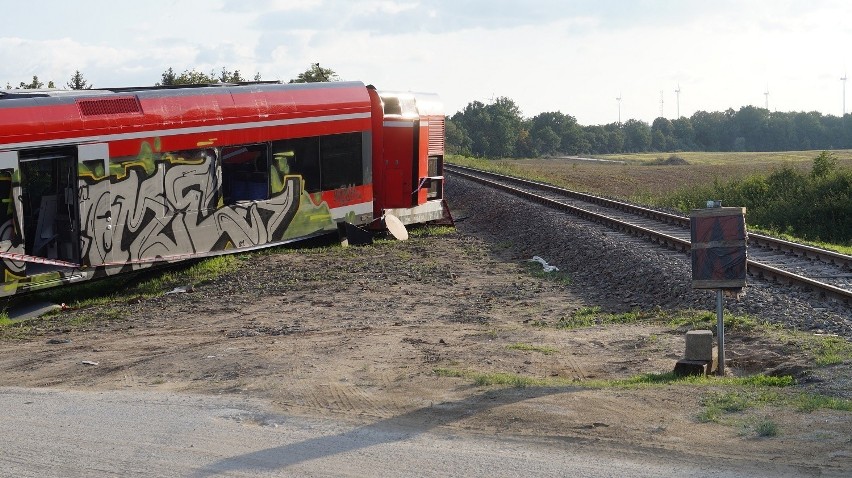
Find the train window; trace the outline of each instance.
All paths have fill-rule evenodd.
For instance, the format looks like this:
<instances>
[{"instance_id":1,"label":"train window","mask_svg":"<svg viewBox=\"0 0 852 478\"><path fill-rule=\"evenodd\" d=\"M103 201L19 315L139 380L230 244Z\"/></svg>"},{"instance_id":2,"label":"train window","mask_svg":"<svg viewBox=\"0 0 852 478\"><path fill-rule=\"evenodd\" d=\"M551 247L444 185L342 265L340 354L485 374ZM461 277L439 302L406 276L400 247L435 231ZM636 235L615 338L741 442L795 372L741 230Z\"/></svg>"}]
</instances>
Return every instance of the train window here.
<instances>
[{"instance_id":1,"label":"train window","mask_svg":"<svg viewBox=\"0 0 852 478\"><path fill-rule=\"evenodd\" d=\"M362 132L322 136L320 140L321 161L322 173L322 190L331 190L359 185L363 185L365 181L363 164Z\"/></svg>"},{"instance_id":2,"label":"train window","mask_svg":"<svg viewBox=\"0 0 852 478\"><path fill-rule=\"evenodd\" d=\"M299 175L303 178L305 191L310 193L321 191L319 152L320 146L319 137L309 137L278 141L272 142L272 154L275 159L277 173L283 175L292 174ZM279 178L283 183L283 177Z\"/></svg>"},{"instance_id":3,"label":"train window","mask_svg":"<svg viewBox=\"0 0 852 478\"><path fill-rule=\"evenodd\" d=\"M166 214L172 214L177 211L190 211L211 210L216 208L218 203L217 188L218 183L216 171L216 149L206 148L162 153L161 158L164 165L164 173L163 177L166 209Z\"/></svg>"},{"instance_id":4,"label":"train window","mask_svg":"<svg viewBox=\"0 0 852 478\"><path fill-rule=\"evenodd\" d=\"M223 204L233 204L239 201L264 200L269 198L269 175L268 146L264 144L255 144L221 148L222 190Z\"/></svg>"}]
</instances>

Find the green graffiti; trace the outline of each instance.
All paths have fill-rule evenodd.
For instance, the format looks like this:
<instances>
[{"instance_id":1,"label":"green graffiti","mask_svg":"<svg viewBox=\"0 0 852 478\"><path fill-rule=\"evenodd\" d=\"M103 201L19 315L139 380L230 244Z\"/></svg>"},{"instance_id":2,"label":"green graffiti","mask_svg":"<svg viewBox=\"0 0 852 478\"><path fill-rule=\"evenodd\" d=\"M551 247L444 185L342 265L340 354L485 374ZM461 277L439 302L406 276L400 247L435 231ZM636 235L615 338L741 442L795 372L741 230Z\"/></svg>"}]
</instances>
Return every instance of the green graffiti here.
<instances>
[{"instance_id":1,"label":"green graffiti","mask_svg":"<svg viewBox=\"0 0 852 478\"><path fill-rule=\"evenodd\" d=\"M284 239L291 239L300 237L315 233L322 230L332 231L336 229L336 225L331 216L327 203L323 202L318 205L314 204L309 195L303 190L300 200L298 209L284 235Z\"/></svg>"},{"instance_id":2,"label":"green graffiti","mask_svg":"<svg viewBox=\"0 0 852 478\"><path fill-rule=\"evenodd\" d=\"M284 190L286 183L286 177L289 173L288 159L291 159L294 155L294 151L287 151L274 154L270 170L270 186L271 194L274 195L279 193Z\"/></svg>"},{"instance_id":3,"label":"green graffiti","mask_svg":"<svg viewBox=\"0 0 852 478\"><path fill-rule=\"evenodd\" d=\"M156 172L156 162L159 158L160 142L160 138L155 138L153 147L148 141L142 141L140 145L140 150L137 156L133 159L129 161L110 161L110 175L114 176L119 180L123 180L128 174L129 169L140 165L149 177Z\"/></svg>"},{"instance_id":4,"label":"green graffiti","mask_svg":"<svg viewBox=\"0 0 852 478\"><path fill-rule=\"evenodd\" d=\"M103 180L106 176L106 172L104 170L103 161L99 160L93 161L82 161L78 163L78 177L89 177L97 181ZM91 164L95 164L94 168Z\"/></svg>"}]
</instances>

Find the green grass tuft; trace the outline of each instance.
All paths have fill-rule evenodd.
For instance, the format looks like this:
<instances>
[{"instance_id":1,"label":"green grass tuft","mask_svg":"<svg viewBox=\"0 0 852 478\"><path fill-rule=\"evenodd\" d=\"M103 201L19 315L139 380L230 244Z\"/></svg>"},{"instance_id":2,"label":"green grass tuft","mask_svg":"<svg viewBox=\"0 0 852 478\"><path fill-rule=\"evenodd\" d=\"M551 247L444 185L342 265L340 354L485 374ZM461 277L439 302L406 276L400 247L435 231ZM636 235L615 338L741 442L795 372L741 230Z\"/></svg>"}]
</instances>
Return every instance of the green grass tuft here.
<instances>
[{"instance_id":1,"label":"green grass tuft","mask_svg":"<svg viewBox=\"0 0 852 478\"><path fill-rule=\"evenodd\" d=\"M459 378L464 377L464 373L460 370L441 368L434 368L433 373L437 376L442 377L446 377Z\"/></svg>"},{"instance_id":2,"label":"green grass tuft","mask_svg":"<svg viewBox=\"0 0 852 478\"><path fill-rule=\"evenodd\" d=\"M763 418L755 426L755 433L760 437L773 437L777 436L778 432L778 425L770 419Z\"/></svg>"},{"instance_id":3,"label":"green grass tuft","mask_svg":"<svg viewBox=\"0 0 852 478\"><path fill-rule=\"evenodd\" d=\"M512 374L499 372L494 372L490 373L484 373L474 374L473 378L476 385L480 386L501 385L505 385L517 388L524 388L532 386L542 386L546 384L546 381L532 378L516 374Z\"/></svg>"},{"instance_id":4,"label":"green grass tuft","mask_svg":"<svg viewBox=\"0 0 852 478\"><path fill-rule=\"evenodd\" d=\"M458 231L454 227L450 226L425 225L421 226L413 227L408 231L410 237L428 237L441 236L454 234Z\"/></svg>"},{"instance_id":5,"label":"green grass tuft","mask_svg":"<svg viewBox=\"0 0 852 478\"><path fill-rule=\"evenodd\" d=\"M791 404L798 410L804 412L812 412L819 409L828 409L842 411L852 411L852 400L810 393L804 393L798 395L791 400Z\"/></svg>"},{"instance_id":6,"label":"green grass tuft","mask_svg":"<svg viewBox=\"0 0 852 478\"><path fill-rule=\"evenodd\" d=\"M584 307L576 311L569 316L561 318L556 325L557 328L573 329L598 325L619 324L629 324L652 319L656 317L656 313L636 310L628 312L618 313L604 313L598 305L593 307Z\"/></svg>"},{"instance_id":7,"label":"green grass tuft","mask_svg":"<svg viewBox=\"0 0 852 478\"><path fill-rule=\"evenodd\" d=\"M507 348L513 350L530 351L539 352L545 355L551 355L557 351L555 348L547 346L539 346L522 343L518 343L507 346Z\"/></svg>"}]
</instances>

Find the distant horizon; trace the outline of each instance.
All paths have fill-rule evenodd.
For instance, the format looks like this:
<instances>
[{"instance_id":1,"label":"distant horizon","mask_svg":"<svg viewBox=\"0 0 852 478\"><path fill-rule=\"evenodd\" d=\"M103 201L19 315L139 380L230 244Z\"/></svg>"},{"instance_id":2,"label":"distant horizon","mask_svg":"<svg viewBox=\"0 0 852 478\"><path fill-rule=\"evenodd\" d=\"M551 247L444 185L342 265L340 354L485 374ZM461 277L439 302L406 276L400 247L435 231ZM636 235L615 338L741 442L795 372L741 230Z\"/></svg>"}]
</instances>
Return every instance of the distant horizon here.
<instances>
[{"instance_id":1,"label":"distant horizon","mask_svg":"<svg viewBox=\"0 0 852 478\"><path fill-rule=\"evenodd\" d=\"M149 85L141 84L106 86L100 86L94 85L89 89L100 90L105 90L121 88L145 88L156 87L156 81ZM821 112L817 110L805 111L785 111L769 110L769 114L778 113L788 114L811 113L815 112L825 117L843 118L844 116ZM51 79L43 78L37 75L39 81L47 85L49 81L53 81L56 90L71 90L66 86L74 73L71 73L67 80L61 82ZM688 116L681 115L681 117L690 118L696 113L700 111L711 112L719 112L723 113L730 109L736 112L746 107L752 107L765 110L767 109L761 106L749 104L735 108L731 107L724 110L697 110ZM461 111L470 104L477 100L471 100L458 110L451 112L447 110L444 114L450 117ZM603 126L618 123L617 117L616 120L607 123L589 124L584 124L578 121L582 126ZM283 84L288 82L290 79L272 80L262 79L258 82L264 82L277 81ZM538 114L546 112L560 112L564 114L576 117L569 112L556 110L550 110L537 113ZM82 71L80 72L90 86L93 82ZM19 89L20 81L18 85L11 85L10 81L5 84L11 86L12 91ZM639 118L626 118L622 115L621 123L631 120L636 120ZM497 97L484 101L480 101L484 104L491 104ZM660 116L658 116L649 121L641 120L650 125ZM523 115L524 119L531 119L536 115L530 116ZM679 118L669 117L664 117L669 120L674 121ZM191 68L183 70L179 72L190 71L194 69ZM221 71L221 67L219 70L212 70L213 74ZM359 80L353 80L343 79L340 81L361 81ZM9 91L4 84L4 89L0 91ZM846 115L852 115L852 112L847 111ZM47 90L50 89L45 86L41 89ZM246 79L247 82L252 82L252 79ZM207 74L212 72L203 72ZM242 76L245 73L240 72Z\"/></svg>"}]
</instances>

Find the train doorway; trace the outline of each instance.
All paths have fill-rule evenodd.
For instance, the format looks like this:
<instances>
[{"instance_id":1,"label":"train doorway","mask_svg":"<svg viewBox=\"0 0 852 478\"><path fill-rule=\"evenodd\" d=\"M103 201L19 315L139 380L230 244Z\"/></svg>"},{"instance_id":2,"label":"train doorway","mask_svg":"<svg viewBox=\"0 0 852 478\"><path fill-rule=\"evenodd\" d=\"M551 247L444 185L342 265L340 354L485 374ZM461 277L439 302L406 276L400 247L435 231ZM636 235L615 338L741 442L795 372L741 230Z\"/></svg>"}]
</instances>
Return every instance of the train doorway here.
<instances>
[{"instance_id":1,"label":"train doorway","mask_svg":"<svg viewBox=\"0 0 852 478\"><path fill-rule=\"evenodd\" d=\"M76 148L60 148L25 152L20 153L20 169L21 195L23 210L22 226L24 231L25 254L80 265L79 215ZM49 272L63 268L57 265L34 263L27 263L27 275Z\"/></svg>"}]
</instances>

